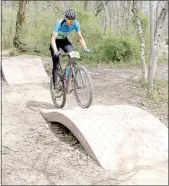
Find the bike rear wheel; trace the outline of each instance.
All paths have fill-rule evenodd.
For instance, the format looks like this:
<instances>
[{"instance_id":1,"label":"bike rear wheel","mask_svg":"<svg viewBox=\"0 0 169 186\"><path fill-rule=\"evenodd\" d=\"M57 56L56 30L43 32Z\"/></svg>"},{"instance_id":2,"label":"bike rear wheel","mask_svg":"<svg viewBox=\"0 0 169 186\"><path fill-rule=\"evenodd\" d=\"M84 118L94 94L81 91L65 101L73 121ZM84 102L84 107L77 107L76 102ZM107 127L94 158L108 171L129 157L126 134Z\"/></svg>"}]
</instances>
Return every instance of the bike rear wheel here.
<instances>
[{"instance_id":1,"label":"bike rear wheel","mask_svg":"<svg viewBox=\"0 0 169 186\"><path fill-rule=\"evenodd\" d=\"M88 108L92 104L93 98L93 89L92 80L90 75L87 69L83 66L76 66L75 69L75 73L73 79L73 83L75 96L76 100L80 107L84 108Z\"/></svg>"},{"instance_id":2,"label":"bike rear wheel","mask_svg":"<svg viewBox=\"0 0 169 186\"><path fill-rule=\"evenodd\" d=\"M59 74L55 73L55 80L57 80L55 90L54 87L53 82L53 78L51 78L50 83L50 91L52 100L56 108L63 108L65 106L66 100L66 93L64 89L63 79L62 81L61 78Z\"/></svg>"}]
</instances>

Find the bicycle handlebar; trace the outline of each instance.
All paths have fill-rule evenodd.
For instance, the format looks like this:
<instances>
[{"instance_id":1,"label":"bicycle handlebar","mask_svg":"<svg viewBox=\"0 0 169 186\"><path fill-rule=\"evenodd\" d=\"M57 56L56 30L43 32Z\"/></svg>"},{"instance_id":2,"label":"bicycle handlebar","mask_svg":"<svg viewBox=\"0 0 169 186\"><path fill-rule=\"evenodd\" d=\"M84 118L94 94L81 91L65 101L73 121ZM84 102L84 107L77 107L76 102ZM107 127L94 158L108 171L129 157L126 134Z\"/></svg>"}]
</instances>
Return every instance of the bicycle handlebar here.
<instances>
[{"instance_id":1,"label":"bicycle handlebar","mask_svg":"<svg viewBox=\"0 0 169 186\"><path fill-rule=\"evenodd\" d=\"M70 54L66 53L61 54L60 52L60 56L62 57L69 56L69 55ZM78 59L81 60L81 58Z\"/></svg>"},{"instance_id":2,"label":"bicycle handlebar","mask_svg":"<svg viewBox=\"0 0 169 186\"><path fill-rule=\"evenodd\" d=\"M59 55L62 57L69 56L69 54L68 53L64 53Z\"/></svg>"},{"instance_id":3,"label":"bicycle handlebar","mask_svg":"<svg viewBox=\"0 0 169 186\"><path fill-rule=\"evenodd\" d=\"M61 58L62 57L69 56L69 53L60 53ZM79 60L82 60L80 57Z\"/></svg>"}]
</instances>

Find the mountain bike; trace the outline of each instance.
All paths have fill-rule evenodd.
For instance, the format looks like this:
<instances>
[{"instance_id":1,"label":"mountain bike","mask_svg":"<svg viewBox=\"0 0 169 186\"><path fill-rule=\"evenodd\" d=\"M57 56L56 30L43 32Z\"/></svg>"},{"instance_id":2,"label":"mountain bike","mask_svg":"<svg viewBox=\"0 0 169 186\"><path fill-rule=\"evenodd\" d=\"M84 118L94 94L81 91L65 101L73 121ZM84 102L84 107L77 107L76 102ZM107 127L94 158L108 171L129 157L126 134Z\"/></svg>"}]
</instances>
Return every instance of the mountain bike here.
<instances>
[{"instance_id":1,"label":"mountain bike","mask_svg":"<svg viewBox=\"0 0 169 186\"><path fill-rule=\"evenodd\" d=\"M65 106L66 100L66 95L71 94L74 90L74 94L77 102L80 107L84 108L88 108L92 104L93 98L93 89L92 80L89 71L85 67L78 64L78 60L81 60L79 52L73 51L72 52L66 53L59 55L62 57L67 56L68 58L68 62L65 68L62 68L60 61L58 65L59 69L54 73L55 79L55 87L53 81L53 77L51 77L50 84L50 91L52 100L56 108L62 108Z\"/></svg>"}]
</instances>

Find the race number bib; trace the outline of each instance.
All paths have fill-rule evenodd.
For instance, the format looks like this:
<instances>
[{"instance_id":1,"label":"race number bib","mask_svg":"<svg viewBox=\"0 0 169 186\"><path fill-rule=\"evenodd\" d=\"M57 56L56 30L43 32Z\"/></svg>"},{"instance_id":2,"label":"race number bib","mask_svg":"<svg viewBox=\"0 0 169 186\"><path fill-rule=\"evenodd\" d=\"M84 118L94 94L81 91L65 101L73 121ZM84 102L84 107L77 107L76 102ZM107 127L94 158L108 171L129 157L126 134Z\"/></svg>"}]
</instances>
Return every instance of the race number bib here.
<instances>
[{"instance_id":1,"label":"race number bib","mask_svg":"<svg viewBox=\"0 0 169 186\"><path fill-rule=\"evenodd\" d=\"M73 52L69 52L70 57L73 58L80 58L80 56L79 52L71 51Z\"/></svg>"}]
</instances>

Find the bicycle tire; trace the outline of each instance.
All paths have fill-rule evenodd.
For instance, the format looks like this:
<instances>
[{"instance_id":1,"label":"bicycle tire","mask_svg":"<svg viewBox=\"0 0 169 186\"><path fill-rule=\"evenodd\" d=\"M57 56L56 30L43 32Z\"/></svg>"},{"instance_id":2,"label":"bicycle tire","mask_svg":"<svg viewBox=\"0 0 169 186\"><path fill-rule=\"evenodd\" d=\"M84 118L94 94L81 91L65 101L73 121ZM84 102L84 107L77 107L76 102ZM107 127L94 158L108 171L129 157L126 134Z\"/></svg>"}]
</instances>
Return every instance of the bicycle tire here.
<instances>
[{"instance_id":1,"label":"bicycle tire","mask_svg":"<svg viewBox=\"0 0 169 186\"><path fill-rule=\"evenodd\" d=\"M63 99L62 97L62 101L61 104L58 104L56 100L57 97L54 95L53 90L53 78L51 78L50 81L50 92L53 103L56 108L63 108L65 106L66 100L66 93L64 89L64 84L62 80L60 80L61 83L63 88L62 95ZM57 77L58 78L59 77L60 78L59 74Z\"/></svg>"},{"instance_id":2,"label":"bicycle tire","mask_svg":"<svg viewBox=\"0 0 169 186\"><path fill-rule=\"evenodd\" d=\"M87 69L83 66L76 66L75 69L75 77L73 77L73 84L75 97L77 102L79 106L83 108L87 108L91 106L93 99L93 88L92 79ZM89 98L86 104L83 104L80 99L77 92L76 80L76 76L79 71L83 71L86 75L89 85Z\"/></svg>"}]
</instances>

